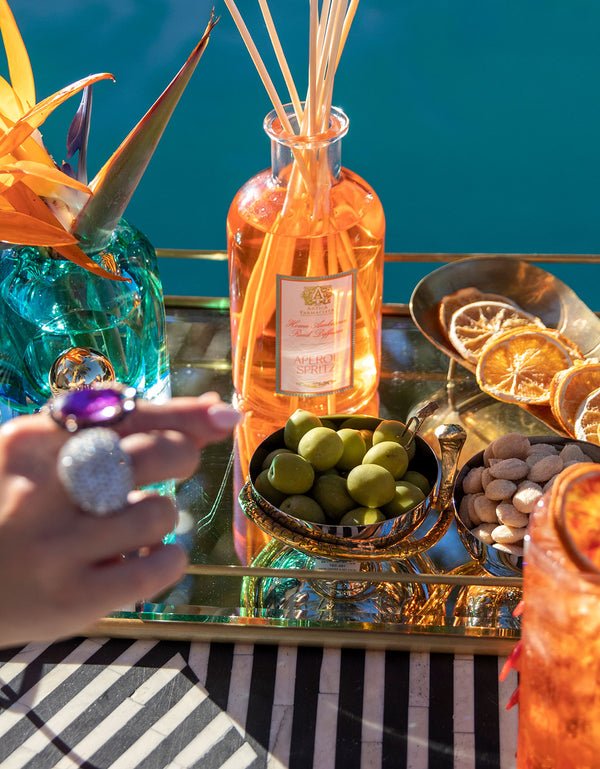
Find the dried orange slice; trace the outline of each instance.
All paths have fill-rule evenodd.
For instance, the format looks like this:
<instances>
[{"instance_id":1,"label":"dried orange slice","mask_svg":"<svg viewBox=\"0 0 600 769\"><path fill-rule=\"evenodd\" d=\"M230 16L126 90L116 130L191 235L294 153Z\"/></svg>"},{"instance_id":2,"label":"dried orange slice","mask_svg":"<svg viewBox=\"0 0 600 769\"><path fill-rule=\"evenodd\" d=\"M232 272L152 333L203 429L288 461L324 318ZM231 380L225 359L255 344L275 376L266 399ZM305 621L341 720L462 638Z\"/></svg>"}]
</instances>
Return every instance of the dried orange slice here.
<instances>
[{"instance_id":1,"label":"dried orange slice","mask_svg":"<svg viewBox=\"0 0 600 769\"><path fill-rule=\"evenodd\" d=\"M574 366L556 375L552 381L550 403L552 412L557 420L569 434L574 435L575 427L575 421L579 407L591 392L600 386L600 361L593 359L583 361L576 361Z\"/></svg>"},{"instance_id":2,"label":"dried orange slice","mask_svg":"<svg viewBox=\"0 0 600 769\"><path fill-rule=\"evenodd\" d=\"M568 555L578 568L587 572L600 573L600 468L598 464L590 463L582 463L569 467L560 474L552 489L550 503L556 532Z\"/></svg>"},{"instance_id":3,"label":"dried orange slice","mask_svg":"<svg viewBox=\"0 0 600 769\"><path fill-rule=\"evenodd\" d=\"M465 287L443 297L440 301L438 307L438 317L441 328L447 335L450 325L452 315L464 305L480 301L496 301L511 305L515 304L508 298L499 294L485 293L474 287Z\"/></svg>"},{"instance_id":4,"label":"dried orange slice","mask_svg":"<svg viewBox=\"0 0 600 769\"><path fill-rule=\"evenodd\" d=\"M550 330L538 328L534 326L523 326L491 336L482 349L476 370L477 380L481 389L500 400L515 403L540 405L548 403L551 383L555 374L573 365L574 360L568 348Z\"/></svg>"},{"instance_id":5,"label":"dried orange slice","mask_svg":"<svg viewBox=\"0 0 600 769\"><path fill-rule=\"evenodd\" d=\"M585 356L577 344L556 329L547 329L547 332L553 336L564 345L563 346L567 348L574 361L580 360L584 360Z\"/></svg>"},{"instance_id":6,"label":"dried orange slice","mask_svg":"<svg viewBox=\"0 0 600 769\"><path fill-rule=\"evenodd\" d=\"M575 436L578 440L585 440L596 444L600 444L600 387L591 392L585 399L576 413L574 430Z\"/></svg>"},{"instance_id":7,"label":"dried orange slice","mask_svg":"<svg viewBox=\"0 0 600 769\"><path fill-rule=\"evenodd\" d=\"M537 325L543 328L544 324L539 318L504 302L490 301L478 301L463 306L452 315L448 332L448 336L452 344L462 357L471 362L476 363L483 346L492 335L518 326L531 325Z\"/></svg>"}]
</instances>

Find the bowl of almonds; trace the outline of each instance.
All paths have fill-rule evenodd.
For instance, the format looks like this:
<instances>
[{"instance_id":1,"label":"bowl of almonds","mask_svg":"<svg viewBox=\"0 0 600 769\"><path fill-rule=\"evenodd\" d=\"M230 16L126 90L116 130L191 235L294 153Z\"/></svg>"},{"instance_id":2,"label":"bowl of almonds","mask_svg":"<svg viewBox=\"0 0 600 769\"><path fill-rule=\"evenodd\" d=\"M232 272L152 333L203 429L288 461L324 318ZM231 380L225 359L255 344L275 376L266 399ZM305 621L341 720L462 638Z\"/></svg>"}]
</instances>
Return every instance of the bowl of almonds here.
<instances>
[{"instance_id":1,"label":"bowl of almonds","mask_svg":"<svg viewBox=\"0 0 600 769\"><path fill-rule=\"evenodd\" d=\"M528 437L519 433L508 433L491 442L486 449L473 456L465 463L456 479L454 501L459 534L470 555L492 574L499 576L521 572L524 538L528 530L530 515L539 499L551 488L557 476L565 467L582 462L600 462L600 447L589 443L556 436Z\"/></svg>"}]
</instances>

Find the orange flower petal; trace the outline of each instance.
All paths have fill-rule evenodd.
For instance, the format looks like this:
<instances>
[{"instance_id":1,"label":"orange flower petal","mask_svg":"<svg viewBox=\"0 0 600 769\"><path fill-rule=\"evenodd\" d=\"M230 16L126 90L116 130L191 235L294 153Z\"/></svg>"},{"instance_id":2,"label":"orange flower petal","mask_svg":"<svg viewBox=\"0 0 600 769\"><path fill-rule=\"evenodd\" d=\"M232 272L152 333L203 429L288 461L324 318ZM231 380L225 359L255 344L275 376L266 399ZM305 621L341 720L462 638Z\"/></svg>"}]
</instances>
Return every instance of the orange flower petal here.
<instances>
[{"instance_id":1,"label":"orange flower petal","mask_svg":"<svg viewBox=\"0 0 600 769\"><path fill-rule=\"evenodd\" d=\"M4 242L18 245L22 244L36 246L57 246L75 243L76 239L63 228L51 225L34 217L19 211L10 211L0 210L0 239Z\"/></svg>"},{"instance_id":2,"label":"orange flower petal","mask_svg":"<svg viewBox=\"0 0 600 769\"><path fill-rule=\"evenodd\" d=\"M39 132L36 128L30 136L25 139L12 153L8 153L0 158L0 166L2 162L12 162L15 160L29 160L43 163L49 166L55 167L54 161L44 146ZM10 129L14 127L16 120L12 120L5 114L0 111L0 131L6 134Z\"/></svg>"},{"instance_id":3,"label":"orange flower petal","mask_svg":"<svg viewBox=\"0 0 600 769\"><path fill-rule=\"evenodd\" d=\"M63 256L81 267L101 277L122 282L128 282L128 279L107 271L101 267L95 262L77 245L65 245L63 246L57 246L53 249Z\"/></svg>"},{"instance_id":4,"label":"orange flower petal","mask_svg":"<svg viewBox=\"0 0 600 769\"><path fill-rule=\"evenodd\" d=\"M16 95L20 101L24 111L32 107L36 101L34 79L28 54L19 30L7 0L0 0L0 28L6 52L12 86Z\"/></svg>"},{"instance_id":5,"label":"orange flower petal","mask_svg":"<svg viewBox=\"0 0 600 769\"><path fill-rule=\"evenodd\" d=\"M15 180L13 175L12 182L7 184L7 188L2 191L2 197L9 202L13 209L27 214L41 221L56 227L61 227L60 223L53 214L43 200L42 200L20 180ZM0 174L0 182L5 183L7 179L11 179L9 175ZM76 242L75 238L70 242Z\"/></svg>"},{"instance_id":6,"label":"orange flower petal","mask_svg":"<svg viewBox=\"0 0 600 769\"><path fill-rule=\"evenodd\" d=\"M6 156L7 162L11 162L11 159L18 160L28 160L43 163L49 166L55 167L54 161L44 146L34 138L38 131L36 130L19 146L15 148L14 152Z\"/></svg>"},{"instance_id":7,"label":"orange flower petal","mask_svg":"<svg viewBox=\"0 0 600 769\"><path fill-rule=\"evenodd\" d=\"M39 222L43 222L57 229L61 226L58 220L44 202L32 191L20 181L16 181L12 186L4 191L0 197L0 211L5 203L11 205L20 211L24 211ZM72 243L55 245L54 249L66 258L87 270L95 274L109 279L122 281L126 279L105 270L97 264L78 246L73 236ZM2 239L2 226L0 222L0 239ZM29 240L20 242L35 245ZM70 234L63 230L67 236Z\"/></svg>"},{"instance_id":8,"label":"orange flower petal","mask_svg":"<svg viewBox=\"0 0 600 769\"><path fill-rule=\"evenodd\" d=\"M4 114L13 121L17 120L22 116L24 111L19 100L10 84L2 77L0 77L0 113Z\"/></svg>"},{"instance_id":9,"label":"orange flower petal","mask_svg":"<svg viewBox=\"0 0 600 769\"><path fill-rule=\"evenodd\" d=\"M19 160L12 163L8 163L0 166L1 171L9 173L13 171L19 171L28 176L48 182L54 185L60 185L78 190L84 193L92 194L88 187L77 180L69 176L54 166L48 166L40 162L25 160ZM29 187L40 194L48 195L52 193L45 192L39 193L32 183ZM48 189L47 184L43 189Z\"/></svg>"},{"instance_id":10,"label":"orange flower petal","mask_svg":"<svg viewBox=\"0 0 600 769\"><path fill-rule=\"evenodd\" d=\"M110 73L101 73L86 77L60 90L38 103L19 119L0 141L0 156L11 153L33 133L57 107L69 98L82 90L87 86L104 79L114 79Z\"/></svg>"}]
</instances>

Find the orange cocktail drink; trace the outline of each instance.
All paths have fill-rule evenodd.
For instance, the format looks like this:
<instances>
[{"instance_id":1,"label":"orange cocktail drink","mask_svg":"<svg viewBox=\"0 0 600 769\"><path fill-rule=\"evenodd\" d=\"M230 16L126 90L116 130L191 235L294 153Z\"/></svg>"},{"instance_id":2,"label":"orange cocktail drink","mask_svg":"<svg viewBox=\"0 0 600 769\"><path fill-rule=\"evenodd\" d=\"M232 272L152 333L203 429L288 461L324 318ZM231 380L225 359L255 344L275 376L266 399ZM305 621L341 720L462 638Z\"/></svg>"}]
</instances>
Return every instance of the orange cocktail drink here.
<instances>
[{"instance_id":1,"label":"orange cocktail drink","mask_svg":"<svg viewBox=\"0 0 600 769\"><path fill-rule=\"evenodd\" d=\"M600 465L582 464L567 469L559 476L550 495L543 500L535 511L525 555L524 580L524 606L520 679L519 727L517 769L597 769L600 765Z\"/></svg>"}]
</instances>

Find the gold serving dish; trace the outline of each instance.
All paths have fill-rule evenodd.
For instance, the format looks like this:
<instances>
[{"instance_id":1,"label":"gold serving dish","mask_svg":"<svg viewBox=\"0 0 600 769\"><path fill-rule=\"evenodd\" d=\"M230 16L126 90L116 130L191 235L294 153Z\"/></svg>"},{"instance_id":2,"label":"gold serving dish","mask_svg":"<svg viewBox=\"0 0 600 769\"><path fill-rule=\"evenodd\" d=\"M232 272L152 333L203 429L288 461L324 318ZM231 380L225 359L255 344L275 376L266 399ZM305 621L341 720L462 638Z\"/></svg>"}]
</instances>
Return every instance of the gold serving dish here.
<instances>
[{"instance_id":1,"label":"gold serving dish","mask_svg":"<svg viewBox=\"0 0 600 769\"><path fill-rule=\"evenodd\" d=\"M374 524L361 526L347 526L323 524L306 521L283 512L263 497L253 485L261 470L264 459L272 451L283 446L283 428L270 435L256 449L249 464L249 477L238 498L244 513L265 532L286 545L303 552L333 559L373 560L378 561L409 558L428 549L438 542L448 529L453 518L452 497L460 452L465 440L465 430L455 425L441 425L435 432L440 448L441 460L437 457L430 445L417 435L413 438L416 442L415 465L432 482L432 490L422 502L406 514ZM416 532L430 515L434 521L428 532ZM335 424L341 424L349 415L326 417Z\"/></svg>"},{"instance_id":2,"label":"gold serving dish","mask_svg":"<svg viewBox=\"0 0 600 769\"><path fill-rule=\"evenodd\" d=\"M445 296L463 288L474 287L485 293L494 293L504 295L524 310L540 318L546 326L556 329L577 344L586 357L600 357L600 320L572 289L546 270L513 257L493 255L471 257L450 263L430 273L418 283L412 294L409 307L414 323L425 337L452 360L474 373L475 366L461 357L448 341L438 321L438 304ZM558 434L565 434L552 414L549 407L523 405L522 408L536 417Z\"/></svg>"}]
</instances>

